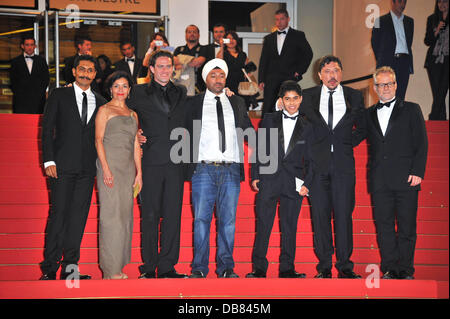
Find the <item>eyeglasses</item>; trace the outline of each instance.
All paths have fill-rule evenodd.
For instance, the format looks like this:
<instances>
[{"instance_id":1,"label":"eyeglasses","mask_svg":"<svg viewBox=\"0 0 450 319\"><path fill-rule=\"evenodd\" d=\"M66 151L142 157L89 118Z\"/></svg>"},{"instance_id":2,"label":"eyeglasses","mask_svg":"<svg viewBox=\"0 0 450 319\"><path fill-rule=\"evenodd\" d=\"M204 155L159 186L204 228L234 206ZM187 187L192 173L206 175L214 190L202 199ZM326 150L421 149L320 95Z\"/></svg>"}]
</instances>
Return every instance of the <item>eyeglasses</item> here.
<instances>
[{"instance_id":1,"label":"eyeglasses","mask_svg":"<svg viewBox=\"0 0 450 319\"><path fill-rule=\"evenodd\" d=\"M374 84L379 88L384 89L385 87L392 88L393 88L396 83L397 82L390 82L386 83L382 83Z\"/></svg>"}]
</instances>

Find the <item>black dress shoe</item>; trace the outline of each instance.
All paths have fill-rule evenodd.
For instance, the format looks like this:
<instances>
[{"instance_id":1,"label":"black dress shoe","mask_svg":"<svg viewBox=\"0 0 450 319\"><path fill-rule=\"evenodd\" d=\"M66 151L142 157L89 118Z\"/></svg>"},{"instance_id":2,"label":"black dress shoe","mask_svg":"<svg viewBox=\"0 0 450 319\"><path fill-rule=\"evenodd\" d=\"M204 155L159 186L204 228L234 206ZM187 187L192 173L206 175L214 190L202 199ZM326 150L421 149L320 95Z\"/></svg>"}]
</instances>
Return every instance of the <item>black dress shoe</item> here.
<instances>
[{"instance_id":1,"label":"black dress shoe","mask_svg":"<svg viewBox=\"0 0 450 319\"><path fill-rule=\"evenodd\" d=\"M234 269L228 269L226 270L219 275L218 274L218 278L239 278L239 276L232 270Z\"/></svg>"},{"instance_id":2,"label":"black dress shoe","mask_svg":"<svg viewBox=\"0 0 450 319\"><path fill-rule=\"evenodd\" d=\"M151 271L153 272L143 273L137 278L140 279L152 279L156 278L156 273L155 271Z\"/></svg>"},{"instance_id":3,"label":"black dress shoe","mask_svg":"<svg viewBox=\"0 0 450 319\"><path fill-rule=\"evenodd\" d=\"M343 270L338 272L338 278L353 279L358 279L362 278L361 276L357 274L350 270Z\"/></svg>"},{"instance_id":4,"label":"black dress shoe","mask_svg":"<svg viewBox=\"0 0 450 319\"><path fill-rule=\"evenodd\" d=\"M306 276L307 275L303 273L299 273L294 270L290 270L288 271L280 272L279 274L279 278L305 278Z\"/></svg>"},{"instance_id":5,"label":"black dress shoe","mask_svg":"<svg viewBox=\"0 0 450 319\"><path fill-rule=\"evenodd\" d=\"M49 272L51 273L44 274L38 279L40 280L56 280L56 273L54 272Z\"/></svg>"},{"instance_id":6,"label":"black dress shoe","mask_svg":"<svg viewBox=\"0 0 450 319\"><path fill-rule=\"evenodd\" d=\"M415 279L412 275L407 272L403 270L401 271L400 271L398 275L398 279L402 279L411 280Z\"/></svg>"},{"instance_id":7,"label":"black dress shoe","mask_svg":"<svg viewBox=\"0 0 450 319\"><path fill-rule=\"evenodd\" d=\"M73 272L69 273L65 272L61 272L60 278L61 280L65 280L70 276L71 276L70 279L86 280L90 280L91 278L91 276L90 275L82 274L74 274Z\"/></svg>"},{"instance_id":8,"label":"black dress shoe","mask_svg":"<svg viewBox=\"0 0 450 319\"><path fill-rule=\"evenodd\" d=\"M158 274L158 278L169 278L174 279L187 278L189 277L185 274L180 274L175 271L176 270L172 270L166 273Z\"/></svg>"},{"instance_id":9,"label":"black dress shoe","mask_svg":"<svg viewBox=\"0 0 450 319\"><path fill-rule=\"evenodd\" d=\"M253 272L249 273L244 277L248 278L266 278L266 273L258 269Z\"/></svg>"},{"instance_id":10,"label":"black dress shoe","mask_svg":"<svg viewBox=\"0 0 450 319\"><path fill-rule=\"evenodd\" d=\"M394 271L386 271L381 278L382 279L399 279L398 276L398 274Z\"/></svg>"},{"instance_id":11,"label":"black dress shoe","mask_svg":"<svg viewBox=\"0 0 450 319\"><path fill-rule=\"evenodd\" d=\"M206 276L202 273L204 272L198 271L193 271L191 275L190 274L189 278L206 278Z\"/></svg>"},{"instance_id":12,"label":"black dress shoe","mask_svg":"<svg viewBox=\"0 0 450 319\"><path fill-rule=\"evenodd\" d=\"M315 277L313 277L319 279L332 278L332 274L330 270L322 270L324 271L319 271Z\"/></svg>"}]
</instances>

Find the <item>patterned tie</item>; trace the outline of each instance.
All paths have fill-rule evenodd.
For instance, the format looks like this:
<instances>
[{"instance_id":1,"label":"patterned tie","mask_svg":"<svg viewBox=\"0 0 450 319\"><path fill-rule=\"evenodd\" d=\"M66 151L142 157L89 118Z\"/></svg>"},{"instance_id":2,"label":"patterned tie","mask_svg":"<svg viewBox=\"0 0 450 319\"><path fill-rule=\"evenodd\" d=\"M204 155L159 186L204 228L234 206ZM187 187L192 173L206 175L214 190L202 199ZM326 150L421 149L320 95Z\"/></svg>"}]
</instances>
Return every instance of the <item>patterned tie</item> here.
<instances>
[{"instance_id":1,"label":"patterned tie","mask_svg":"<svg viewBox=\"0 0 450 319\"><path fill-rule=\"evenodd\" d=\"M84 126L87 124L87 113L88 105L87 96L85 92L82 92L83 97L82 104L82 113L81 117L82 123Z\"/></svg>"},{"instance_id":2,"label":"patterned tie","mask_svg":"<svg viewBox=\"0 0 450 319\"><path fill-rule=\"evenodd\" d=\"M333 100L332 96L335 91L329 91L328 109L328 126L331 131L333 128Z\"/></svg>"},{"instance_id":3,"label":"patterned tie","mask_svg":"<svg viewBox=\"0 0 450 319\"><path fill-rule=\"evenodd\" d=\"M217 102L216 103L216 108L218 120L218 126L220 134L221 139L219 141L219 147L222 153L225 151L226 147L225 132L225 128L223 110L222 104L219 96L216 96L215 98Z\"/></svg>"}]
</instances>

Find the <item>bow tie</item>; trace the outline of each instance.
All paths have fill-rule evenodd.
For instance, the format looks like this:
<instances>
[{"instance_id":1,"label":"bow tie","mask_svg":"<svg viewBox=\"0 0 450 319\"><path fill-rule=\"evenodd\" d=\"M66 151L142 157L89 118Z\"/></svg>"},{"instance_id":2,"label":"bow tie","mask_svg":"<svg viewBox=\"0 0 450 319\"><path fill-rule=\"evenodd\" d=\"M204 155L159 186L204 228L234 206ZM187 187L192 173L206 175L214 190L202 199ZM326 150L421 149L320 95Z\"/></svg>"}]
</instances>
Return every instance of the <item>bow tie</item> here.
<instances>
[{"instance_id":1,"label":"bow tie","mask_svg":"<svg viewBox=\"0 0 450 319\"><path fill-rule=\"evenodd\" d=\"M27 55L26 54L25 59L34 59L34 56Z\"/></svg>"},{"instance_id":2,"label":"bow tie","mask_svg":"<svg viewBox=\"0 0 450 319\"><path fill-rule=\"evenodd\" d=\"M133 58L128 58L127 57L126 62L135 62L135 59Z\"/></svg>"},{"instance_id":3,"label":"bow tie","mask_svg":"<svg viewBox=\"0 0 450 319\"><path fill-rule=\"evenodd\" d=\"M395 101L395 99L389 102L384 103L380 102L377 103L376 109L379 110L377 109L381 109L385 106L389 108L392 102L393 104Z\"/></svg>"},{"instance_id":4,"label":"bow tie","mask_svg":"<svg viewBox=\"0 0 450 319\"><path fill-rule=\"evenodd\" d=\"M278 36L279 35L282 34L286 34L286 31L277 31Z\"/></svg>"},{"instance_id":5,"label":"bow tie","mask_svg":"<svg viewBox=\"0 0 450 319\"><path fill-rule=\"evenodd\" d=\"M220 47L220 45L215 43L214 42L214 46L215 48Z\"/></svg>"},{"instance_id":6,"label":"bow tie","mask_svg":"<svg viewBox=\"0 0 450 319\"><path fill-rule=\"evenodd\" d=\"M299 116L299 114L298 114L294 116L290 116L286 114L283 112L283 118L287 119L296 120Z\"/></svg>"}]
</instances>

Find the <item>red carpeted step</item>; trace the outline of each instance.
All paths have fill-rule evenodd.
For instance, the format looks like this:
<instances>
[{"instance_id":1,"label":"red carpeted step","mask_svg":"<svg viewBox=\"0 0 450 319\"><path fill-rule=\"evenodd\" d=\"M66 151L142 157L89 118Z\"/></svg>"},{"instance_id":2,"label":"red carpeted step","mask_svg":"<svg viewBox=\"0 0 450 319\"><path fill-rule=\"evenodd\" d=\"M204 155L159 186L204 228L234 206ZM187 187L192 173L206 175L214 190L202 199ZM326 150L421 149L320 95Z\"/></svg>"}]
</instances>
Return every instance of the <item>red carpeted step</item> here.
<instances>
[{"instance_id":1,"label":"red carpeted step","mask_svg":"<svg viewBox=\"0 0 450 319\"><path fill-rule=\"evenodd\" d=\"M0 249L11 249L34 248L43 249L44 245L45 233L33 233L31 234L0 234ZM416 249L449 249L448 235L427 235L417 235ZM378 248L377 242L375 234L363 234L353 234L354 248ZM236 233L235 238L235 243L236 247L252 247L254 243L255 233ZM308 232L298 232L296 238L296 245L299 247L310 247L312 250L313 242L313 234ZM98 233L85 233L83 237L82 244L82 248L96 248L98 245ZM193 243L193 233L187 232L182 232L180 237L181 246L188 247L192 247ZM280 247L280 240L281 234L278 232L272 232L268 246L273 247ZM139 232L133 232L132 247L139 248L141 245L141 237ZM217 235L214 233L210 233L210 241L211 245L215 245Z\"/></svg>"},{"instance_id":2,"label":"red carpeted step","mask_svg":"<svg viewBox=\"0 0 450 319\"><path fill-rule=\"evenodd\" d=\"M4 266L0 265L0 281L11 280L16 280L21 281L28 280L35 281L42 275L38 264L28 264L26 265L8 265ZM448 281L449 274L448 270L448 266L430 265L415 265L415 275L416 280L443 280ZM80 269L81 273L92 275L93 279L102 279L101 269L100 271L98 264L94 263L88 264L84 263L80 263ZM306 273L307 278L313 278L316 274L316 263L295 263L296 270ZM239 262L235 264L235 272L243 279L247 273L252 272L252 267L251 263L241 263ZM142 263L132 263L125 266L124 271L131 279L138 278L139 274L138 266ZM267 274L268 278L278 278L278 263L274 263L270 262ZM189 274L191 273L191 262L178 263L175 268L179 272ZM367 264L355 264L354 271L366 278L371 272L366 272ZM210 271L208 275L208 279L217 278L215 272L216 266L214 262L210 262L209 267ZM337 278L337 272L334 267L332 270L333 278Z\"/></svg>"},{"instance_id":3,"label":"red carpeted step","mask_svg":"<svg viewBox=\"0 0 450 319\"><path fill-rule=\"evenodd\" d=\"M46 219L0 219L0 233L40 233L44 232L47 221ZM418 234L430 234L439 235L448 234L449 221L417 221L417 230ZM353 233L375 233L375 226L372 220L357 220L353 219ZM239 218L236 223L236 232L255 232L255 220L252 218ZM298 221L298 232L312 232L311 220L302 219ZM181 228L181 232L192 232L193 226L193 218L182 219ZM87 232L98 232L98 221L95 219L88 219L85 230ZM140 232L140 219L134 219L134 228L136 232ZM279 233L279 224L274 222L273 231ZM214 220L211 224L211 232L216 232L216 224Z\"/></svg>"},{"instance_id":4,"label":"red carpeted step","mask_svg":"<svg viewBox=\"0 0 450 319\"><path fill-rule=\"evenodd\" d=\"M45 204L34 204L26 205L22 204L6 205L0 205L0 219L19 218L48 218L49 206ZM449 207L418 207L418 220L439 221L437 220L448 221L449 219ZM353 213L353 219L365 219L372 220L372 207L368 206L359 206L357 205ZM255 218L255 205L238 205L237 217L242 218ZM193 214L192 205L184 204L182 210L182 218L192 218ZM310 219L310 207L307 202L302 207L299 217L301 219ZM99 206L95 204L90 207L89 218L97 218L99 213ZM135 203L134 210L134 218L140 218L141 214L139 206Z\"/></svg>"}]
</instances>

